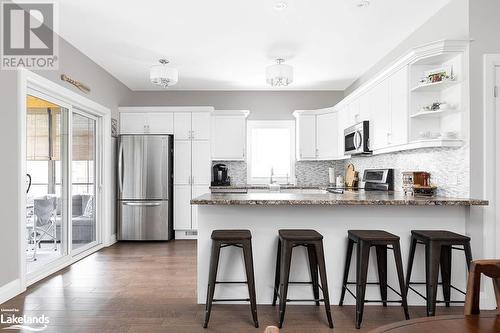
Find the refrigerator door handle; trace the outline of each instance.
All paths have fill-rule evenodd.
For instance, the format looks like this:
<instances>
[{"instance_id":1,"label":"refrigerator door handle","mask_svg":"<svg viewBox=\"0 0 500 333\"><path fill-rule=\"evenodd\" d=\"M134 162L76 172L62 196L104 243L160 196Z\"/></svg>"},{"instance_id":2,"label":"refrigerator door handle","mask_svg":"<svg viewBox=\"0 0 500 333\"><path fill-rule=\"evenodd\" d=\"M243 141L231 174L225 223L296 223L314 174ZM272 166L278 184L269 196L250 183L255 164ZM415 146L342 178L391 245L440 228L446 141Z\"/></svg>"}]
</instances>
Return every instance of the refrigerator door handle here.
<instances>
[{"instance_id":1,"label":"refrigerator door handle","mask_svg":"<svg viewBox=\"0 0 500 333\"><path fill-rule=\"evenodd\" d=\"M123 169L123 144L121 141L119 145L118 160L118 181L120 195L123 191Z\"/></svg>"},{"instance_id":2,"label":"refrigerator door handle","mask_svg":"<svg viewBox=\"0 0 500 333\"><path fill-rule=\"evenodd\" d=\"M148 207L155 206L160 206L161 204L161 202L123 202L122 204L126 206L150 206Z\"/></svg>"}]
</instances>

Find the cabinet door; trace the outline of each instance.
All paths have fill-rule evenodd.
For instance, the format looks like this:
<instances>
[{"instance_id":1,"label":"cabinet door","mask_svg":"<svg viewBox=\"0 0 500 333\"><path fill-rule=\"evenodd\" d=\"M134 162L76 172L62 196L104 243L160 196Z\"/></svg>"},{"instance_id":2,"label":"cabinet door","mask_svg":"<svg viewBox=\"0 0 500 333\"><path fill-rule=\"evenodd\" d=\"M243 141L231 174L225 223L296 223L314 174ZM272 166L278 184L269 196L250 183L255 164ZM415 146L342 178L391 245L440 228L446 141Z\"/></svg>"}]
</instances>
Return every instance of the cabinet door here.
<instances>
[{"instance_id":1,"label":"cabinet door","mask_svg":"<svg viewBox=\"0 0 500 333\"><path fill-rule=\"evenodd\" d=\"M147 133L147 113L120 113L120 134L142 134Z\"/></svg>"},{"instance_id":2,"label":"cabinet door","mask_svg":"<svg viewBox=\"0 0 500 333\"><path fill-rule=\"evenodd\" d=\"M210 117L210 112L192 112L192 136L194 140L210 140L210 124L211 126Z\"/></svg>"},{"instance_id":3,"label":"cabinet door","mask_svg":"<svg viewBox=\"0 0 500 333\"><path fill-rule=\"evenodd\" d=\"M210 193L210 190L208 186L202 185L192 186L192 198L196 198L197 197L207 193ZM198 222L197 205L192 205L191 208L191 217L192 215L191 222L191 227L194 231L198 229Z\"/></svg>"},{"instance_id":4,"label":"cabinet door","mask_svg":"<svg viewBox=\"0 0 500 333\"><path fill-rule=\"evenodd\" d=\"M406 144L408 141L408 96L409 92L408 85L408 67L405 66L389 78L390 92L390 125L388 141L388 145L397 145Z\"/></svg>"},{"instance_id":5,"label":"cabinet door","mask_svg":"<svg viewBox=\"0 0 500 333\"><path fill-rule=\"evenodd\" d=\"M179 185L188 185L192 183L191 176L191 141L185 140L175 140L174 145L174 184Z\"/></svg>"},{"instance_id":6,"label":"cabinet door","mask_svg":"<svg viewBox=\"0 0 500 333\"><path fill-rule=\"evenodd\" d=\"M212 155L213 160L245 160L246 132L246 120L245 116L212 116L212 133L211 137Z\"/></svg>"},{"instance_id":7,"label":"cabinet door","mask_svg":"<svg viewBox=\"0 0 500 333\"><path fill-rule=\"evenodd\" d=\"M174 140L187 140L191 139L191 112L174 112L173 118L174 120Z\"/></svg>"},{"instance_id":8,"label":"cabinet door","mask_svg":"<svg viewBox=\"0 0 500 333\"><path fill-rule=\"evenodd\" d=\"M318 115L316 122L317 123L316 132L317 133L316 140L318 152L318 159L332 159L338 157L338 124L337 113L331 113L327 114Z\"/></svg>"},{"instance_id":9,"label":"cabinet door","mask_svg":"<svg viewBox=\"0 0 500 333\"><path fill-rule=\"evenodd\" d=\"M346 109L344 108L340 109L337 113L337 119L338 125L337 127L338 131L337 135L338 145L338 155L340 156L344 156L344 130L348 127L347 123L347 119L348 115Z\"/></svg>"},{"instance_id":10,"label":"cabinet door","mask_svg":"<svg viewBox=\"0 0 500 333\"><path fill-rule=\"evenodd\" d=\"M316 115L300 115L297 119L298 127L297 125L298 131L297 135L298 139L298 154L297 158L300 160L312 160L316 159Z\"/></svg>"},{"instance_id":11,"label":"cabinet door","mask_svg":"<svg viewBox=\"0 0 500 333\"><path fill-rule=\"evenodd\" d=\"M147 113L149 133L152 134L174 134L173 127L173 115L170 111L169 113Z\"/></svg>"},{"instance_id":12,"label":"cabinet door","mask_svg":"<svg viewBox=\"0 0 500 333\"><path fill-rule=\"evenodd\" d=\"M209 185L211 180L211 172L210 145L209 141L192 141L192 167L191 165L193 180L193 184L198 185Z\"/></svg>"},{"instance_id":13,"label":"cabinet door","mask_svg":"<svg viewBox=\"0 0 500 333\"><path fill-rule=\"evenodd\" d=\"M372 106L372 110L370 120L370 149L374 150L387 147L387 139L389 135L389 87L388 80L384 80L370 90L368 98Z\"/></svg>"},{"instance_id":14,"label":"cabinet door","mask_svg":"<svg viewBox=\"0 0 500 333\"><path fill-rule=\"evenodd\" d=\"M175 185L174 188L174 229L179 230L191 230L191 206L190 201L192 196L191 187L190 185Z\"/></svg>"}]
</instances>

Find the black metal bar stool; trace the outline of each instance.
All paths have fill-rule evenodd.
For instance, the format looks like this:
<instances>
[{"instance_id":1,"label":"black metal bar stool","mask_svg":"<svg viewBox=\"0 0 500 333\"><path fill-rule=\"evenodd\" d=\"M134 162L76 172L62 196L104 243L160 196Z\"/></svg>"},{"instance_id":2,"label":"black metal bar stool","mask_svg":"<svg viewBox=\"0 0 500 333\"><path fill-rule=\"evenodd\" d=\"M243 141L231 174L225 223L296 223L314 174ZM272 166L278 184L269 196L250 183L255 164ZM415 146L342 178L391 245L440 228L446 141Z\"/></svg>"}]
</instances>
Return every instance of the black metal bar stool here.
<instances>
[{"instance_id":1,"label":"black metal bar stool","mask_svg":"<svg viewBox=\"0 0 500 333\"><path fill-rule=\"evenodd\" d=\"M205 319L203 327L207 329L213 302L236 302L243 301L250 302L252 315L255 327L258 327L255 286L253 260L251 240L251 232L248 230L214 230L211 235L212 243L212 251L210 261L209 279L208 284ZM229 246L234 246L242 249L243 251L247 281L217 281L217 274L219 258L221 248ZM249 298L243 299L214 299L214 292L216 284L248 284Z\"/></svg>"},{"instance_id":2,"label":"black metal bar stool","mask_svg":"<svg viewBox=\"0 0 500 333\"><path fill-rule=\"evenodd\" d=\"M339 306L343 305L346 289L356 300L356 328L360 328L363 316L364 303L382 302L384 307L388 303L402 303L404 311L405 318L409 319L408 307L407 303L400 246L399 237L385 231L379 230L348 230L348 242L341 295ZM387 284L387 250L393 250L400 289L399 293L392 287ZM374 246L376 248L376 252L379 280L379 282L367 282L367 278L370 248ZM366 285L380 285L381 300L365 300ZM356 282L349 282L348 279L350 265L354 243L357 243L356 272ZM387 295L388 289L400 296L402 300L388 300ZM356 295L347 286L351 284L356 284Z\"/></svg>"},{"instance_id":3,"label":"black metal bar stool","mask_svg":"<svg viewBox=\"0 0 500 333\"><path fill-rule=\"evenodd\" d=\"M318 307L320 301L324 302L329 327L333 329L333 324L330 307L323 244L323 236L314 230L304 230L293 229L289 230L279 230L279 238L276 265L275 282L273 300L274 307L279 296L280 313L279 324L279 328L282 328L287 302L298 302L313 301ZM296 246L303 246L307 248L311 277L312 282L293 282L289 281L292 251ZM312 284L314 299L288 299L287 296L289 284ZM321 289L323 294L323 298L319 298L319 289ZM318 274L318 268L321 281L321 286L319 285Z\"/></svg>"},{"instance_id":4,"label":"black metal bar stool","mask_svg":"<svg viewBox=\"0 0 500 333\"><path fill-rule=\"evenodd\" d=\"M467 268L468 270L472 259L472 254L470 244L470 237L458 234L453 232L441 230L411 230L411 243L407 269L406 284L407 288L406 293L411 290L426 300L427 310L427 316L435 316L436 303L445 303L447 308L452 303L464 303L464 301L450 301L451 288L465 295L464 291L458 289L451 284L451 274L452 250L460 250L465 252ZM411 282L411 275L415 252L417 243L425 245L425 261L426 275L425 282ZM414 289L411 285L426 285L426 297ZM444 300L437 300L437 286L442 284ZM438 275L440 265L441 271L442 282L438 283ZM457 246L462 246L462 248L456 247Z\"/></svg>"}]
</instances>

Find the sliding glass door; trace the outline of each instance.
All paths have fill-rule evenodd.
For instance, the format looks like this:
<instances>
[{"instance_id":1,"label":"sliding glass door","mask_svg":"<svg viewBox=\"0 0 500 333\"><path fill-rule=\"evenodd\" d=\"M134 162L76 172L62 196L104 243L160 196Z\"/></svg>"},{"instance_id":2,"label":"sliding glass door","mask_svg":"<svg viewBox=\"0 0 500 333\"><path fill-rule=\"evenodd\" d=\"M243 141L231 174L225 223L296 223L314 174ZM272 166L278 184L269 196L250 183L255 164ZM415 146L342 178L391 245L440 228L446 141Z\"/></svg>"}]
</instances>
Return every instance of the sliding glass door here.
<instances>
[{"instance_id":1,"label":"sliding glass door","mask_svg":"<svg viewBox=\"0 0 500 333\"><path fill-rule=\"evenodd\" d=\"M71 187L73 204L71 221L72 237L71 242L73 250L84 248L96 242L96 181L95 177L96 173L96 119L90 116L80 112L72 112L72 161L71 165L72 179Z\"/></svg>"},{"instance_id":2,"label":"sliding glass door","mask_svg":"<svg viewBox=\"0 0 500 333\"><path fill-rule=\"evenodd\" d=\"M65 102L35 90L29 90L26 101L27 108L26 113L26 215L25 220L27 277L28 281L34 281L50 271L67 263L71 258L99 244L99 200L96 183L100 178L99 130L101 118L73 107Z\"/></svg>"}]
</instances>

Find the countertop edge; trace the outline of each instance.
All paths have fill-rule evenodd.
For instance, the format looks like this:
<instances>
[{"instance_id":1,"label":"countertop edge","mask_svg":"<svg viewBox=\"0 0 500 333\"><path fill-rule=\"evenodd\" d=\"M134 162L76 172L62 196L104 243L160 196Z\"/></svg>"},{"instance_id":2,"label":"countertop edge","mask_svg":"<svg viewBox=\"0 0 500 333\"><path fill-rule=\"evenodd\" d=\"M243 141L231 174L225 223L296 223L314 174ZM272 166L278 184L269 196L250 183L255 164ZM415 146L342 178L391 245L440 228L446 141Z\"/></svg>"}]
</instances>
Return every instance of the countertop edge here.
<instances>
[{"instance_id":1,"label":"countertop edge","mask_svg":"<svg viewBox=\"0 0 500 333\"><path fill-rule=\"evenodd\" d=\"M231 199L226 199L204 200L194 199L190 201L192 205L219 205L228 206L232 205L259 206L486 206L490 203L486 200L477 200L473 199L469 200L445 200L439 199L426 201L422 200L354 200L350 201L342 200L274 200L260 199L256 200L252 199L245 200Z\"/></svg>"}]
</instances>

